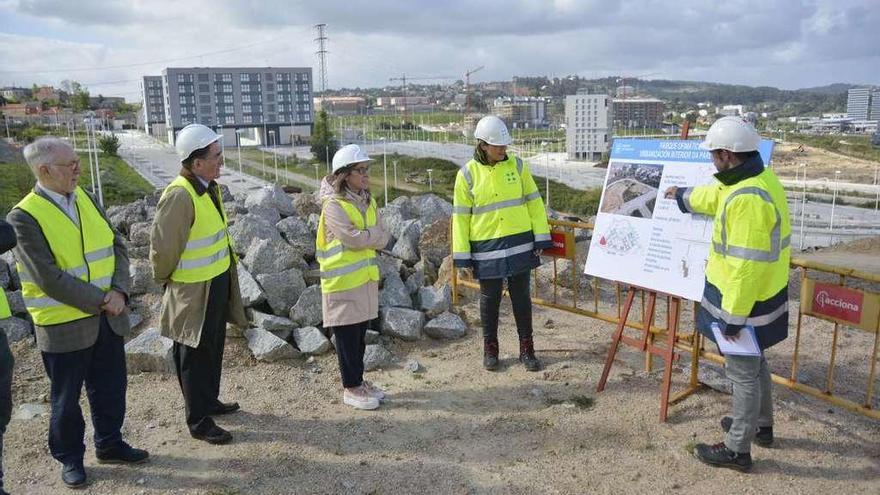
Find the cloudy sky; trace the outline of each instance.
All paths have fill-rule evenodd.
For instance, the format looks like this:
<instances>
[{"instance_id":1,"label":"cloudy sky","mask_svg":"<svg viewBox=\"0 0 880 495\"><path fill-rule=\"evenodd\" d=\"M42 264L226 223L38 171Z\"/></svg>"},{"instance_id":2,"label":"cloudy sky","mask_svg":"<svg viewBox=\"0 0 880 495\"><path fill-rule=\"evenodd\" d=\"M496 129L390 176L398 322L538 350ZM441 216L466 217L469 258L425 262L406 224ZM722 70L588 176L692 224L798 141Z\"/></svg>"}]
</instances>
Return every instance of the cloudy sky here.
<instances>
[{"instance_id":1,"label":"cloudy sky","mask_svg":"<svg viewBox=\"0 0 880 495\"><path fill-rule=\"evenodd\" d=\"M314 23L327 23L329 88L385 86L393 76L462 78L466 70L484 65L472 81L508 80L515 75L580 76L593 77L620 75L657 79L700 80L796 89L833 83L880 84L880 0L726 0L722 2L699 0L420 0L398 1L383 0L257 1L231 0L0 0L0 85L58 84L63 79L81 80L93 94L118 95L137 101L139 76L160 73L164 67L213 66L310 66L317 67Z\"/></svg>"}]
</instances>

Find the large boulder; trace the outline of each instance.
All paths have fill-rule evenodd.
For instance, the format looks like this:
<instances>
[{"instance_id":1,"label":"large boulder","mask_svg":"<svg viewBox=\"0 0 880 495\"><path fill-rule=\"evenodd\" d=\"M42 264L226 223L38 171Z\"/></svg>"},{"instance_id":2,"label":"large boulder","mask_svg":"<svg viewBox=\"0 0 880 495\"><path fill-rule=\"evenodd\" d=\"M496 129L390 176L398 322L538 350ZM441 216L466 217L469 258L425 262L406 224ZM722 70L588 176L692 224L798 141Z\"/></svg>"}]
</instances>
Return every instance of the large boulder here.
<instances>
[{"instance_id":1,"label":"large boulder","mask_svg":"<svg viewBox=\"0 0 880 495\"><path fill-rule=\"evenodd\" d=\"M381 329L383 334L398 338L407 341L414 341L422 338L422 330L425 320L424 314L419 311L405 308L392 307L381 309Z\"/></svg>"},{"instance_id":2,"label":"large boulder","mask_svg":"<svg viewBox=\"0 0 880 495\"><path fill-rule=\"evenodd\" d=\"M148 215L145 201L139 200L126 205L112 207L107 210L108 217L112 226L124 235L130 234L130 226L136 223L148 221L152 217Z\"/></svg>"},{"instance_id":3,"label":"large boulder","mask_svg":"<svg viewBox=\"0 0 880 495\"><path fill-rule=\"evenodd\" d=\"M425 259L435 266L439 266L442 262L444 258L450 254L450 221L449 217L444 217L433 222L423 229L420 235L418 246L421 257Z\"/></svg>"},{"instance_id":4,"label":"large boulder","mask_svg":"<svg viewBox=\"0 0 880 495\"><path fill-rule=\"evenodd\" d=\"M387 206L380 208L379 215L391 234L395 238L399 238L402 234L407 221L419 219L417 212L409 203L409 198L404 196L400 196Z\"/></svg>"},{"instance_id":5,"label":"large boulder","mask_svg":"<svg viewBox=\"0 0 880 495\"><path fill-rule=\"evenodd\" d=\"M279 221L276 225L277 228L289 245L293 246L296 251L301 253L310 259L314 258L316 247L315 236L311 231L307 223L299 217L290 216Z\"/></svg>"},{"instance_id":6,"label":"large boulder","mask_svg":"<svg viewBox=\"0 0 880 495\"><path fill-rule=\"evenodd\" d=\"M423 287L418 290L418 309L426 313L427 318L431 318L449 310L451 306L451 288L447 285L439 288L431 286Z\"/></svg>"},{"instance_id":7,"label":"large boulder","mask_svg":"<svg viewBox=\"0 0 880 495\"><path fill-rule=\"evenodd\" d=\"M29 321L13 316L11 316L0 320L0 330L7 334L6 335L9 342L16 342L28 338L32 332L32 326Z\"/></svg>"},{"instance_id":8,"label":"large boulder","mask_svg":"<svg viewBox=\"0 0 880 495\"><path fill-rule=\"evenodd\" d=\"M392 254L401 259L412 264L419 260L419 238L421 230L421 223L416 220L410 220L406 222L400 237L397 237L397 241L392 250Z\"/></svg>"},{"instance_id":9,"label":"large boulder","mask_svg":"<svg viewBox=\"0 0 880 495\"><path fill-rule=\"evenodd\" d=\"M137 222L130 226L129 236L130 246L148 246L150 243L150 236L152 228L152 222Z\"/></svg>"},{"instance_id":10,"label":"large boulder","mask_svg":"<svg viewBox=\"0 0 880 495\"><path fill-rule=\"evenodd\" d=\"M302 353L310 355L316 355L325 353L331 349L331 343L319 329L313 326L294 329L292 334L297 346Z\"/></svg>"},{"instance_id":11,"label":"large boulder","mask_svg":"<svg viewBox=\"0 0 880 495\"><path fill-rule=\"evenodd\" d=\"M284 191L282 187L278 185L262 187L257 191L248 195L245 200L245 206L250 211L253 207L270 208L275 210L282 216L291 216L297 214L293 201Z\"/></svg>"},{"instance_id":12,"label":"large boulder","mask_svg":"<svg viewBox=\"0 0 880 495\"><path fill-rule=\"evenodd\" d=\"M247 269L241 263L237 263L237 269L239 284L244 307L251 307L260 304L266 300L266 294Z\"/></svg>"},{"instance_id":13,"label":"large boulder","mask_svg":"<svg viewBox=\"0 0 880 495\"><path fill-rule=\"evenodd\" d=\"M267 223L274 225L282 218L278 210L272 205L267 206L261 205L255 205L248 208L248 214L249 216L258 218Z\"/></svg>"},{"instance_id":14,"label":"large boulder","mask_svg":"<svg viewBox=\"0 0 880 495\"><path fill-rule=\"evenodd\" d=\"M365 371L372 371L384 367L393 363L395 357L389 351L379 344L368 344L365 349L363 361Z\"/></svg>"},{"instance_id":15,"label":"large boulder","mask_svg":"<svg viewBox=\"0 0 880 495\"><path fill-rule=\"evenodd\" d=\"M275 273L283 271L295 267L300 269L305 268L301 253L294 250L291 246L284 242L280 241L273 241L262 239L257 239L252 243L245 256L244 261L251 273L256 276L264 274Z\"/></svg>"},{"instance_id":16,"label":"large boulder","mask_svg":"<svg viewBox=\"0 0 880 495\"><path fill-rule=\"evenodd\" d=\"M155 328L150 328L145 331L124 345L125 350L127 369L129 373L138 372L151 372L174 373L176 368L173 359L173 341L161 335L159 330Z\"/></svg>"},{"instance_id":17,"label":"large boulder","mask_svg":"<svg viewBox=\"0 0 880 495\"><path fill-rule=\"evenodd\" d=\"M318 326L323 321L322 304L322 294L320 285L313 285L306 288L301 294L296 303L291 310L289 316L292 321L303 327Z\"/></svg>"},{"instance_id":18,"label":"large boulder","mask_svg":"<svg viewBox=\"0 0 880 495\"><path fill-rule=\"evenodd\" d=\"M293 203L297 215L302 218L307 218L313 214L320 215L321 211L321 206L315 198L314 194L310 193L299 193L297 194L293 194Z\"/></svg>"},{"instance_id":19,"label":"large boulder","mask_svg":"<svg viewBox=\"0 0 880 495\"><path fill-rule=\"evenodd\" d=\"M425 285L426 279L424 271L419 269L417 269L406 279L405 286L408 292L412 295L416 294L420 288Z\"/></svg>"},{"instance_id":20,"label":"large boulder","mask_svg":"<svg viewBox=\"0 0 880 495\"><path fill-rule=\"evenodd\" d=\"M377 258L380 274L382 281L393 274L400 276L401 269L404 263L399 259L387 255L381 254L377 256Z\"/></svg>"},{"instance_id":21,"label":"large boulder","mask_svg":"<svg viewBox=\"0 0 880 495\"><path fill-rule=\"evenodd\" d=\"M259 328L248 328L244 333L249 348L257 360L271 362L299 357L300 353L292 345L270 332Z\"/></svg>"},{"instance_id":22,"label":"large boulder","mask_svg":"<svg viewBox=\"0 0 880 495\"><path fill-rule=\"evenodd\" d=\"M131 295L140 295L150 293L158 294L162 292L162 288L153 280L152 265L147 259L131 259L129 265L129 269L131 281L131 285L129 291Z\"/></svg>"},{"instance_id":23,"label":"large boulder","mask_svg":"<svg viewBox=\"0 0 880 495\"><path fill-rule=\"evenodd\" d=\"M229 232L234 244L236 253L241 254L245 254L253 241L257 239L263 239L271 241L282 241L281 236L274 226L274 223L270 223L264 219L254 215L248 214L238 217L233 225L230 226Z\"/></svg>"},{"instance_id":24,"label":"large boulder","mask_svg":"<svg viewBox=\"0 0 880 495\"><path fill-rule=\"evenodd\" d=\"M265 291L268 303L271 308L273 313L280 316L284 316L288 315L291 308L297 301L306 287L301 271L295 268L292 268L281 272L257 275L257 280Z\"/></svg>"},{"instance_id":25,"label":"large boulder","mask_svg":"<svg viewBox=\"0 0 880 495\"><path fill-rule=\"evenodd\" d=\"M263 329L277 334L281 332L291 332L296 329L296 325L290 319L257 311L252 311L252 317L253 325Z\"/></svg>"},{"instance_id":26,"label":"large boulder","mask_svg":"<svg viewBox=\"0 0 880 495\"><path fill-rule=\"evenodd\" d=\"M383 287L380 292L379 297L379 307L396 307L413 308L413 303L410 294L398 273L393 273L384 279Z\"/></svg>"},{"instance_id":27,"label":"large boulder","mask_svg":"<svg viewBox=\"0 0 880 495\"><path fill-rule=\"evenodd\" d=\"M450 218L452 214L452 204L433 193L422 195L411 197L412 206L416 209L424 224L427 225L442 218Z\"/></svg>"},{"instance_id":28,"label":"large boulder","mask_svg":"<svg viewBox=\"0 0 880 495\"><path fill-rule=\"evenodd\" d=\"M10 291L6 292L7 303L12 314L27 314L27 309L20 289L15 291Z\"/></svg>"},{"instance_id":29,"label":"large boulder","mask_svg":"<svg viewBox=\"0 0 880 495\"><path fill-rule=\"evenodd\" d=\"M424 328L424 332L429 336L436 339L453 339L462 337L466 334L467 326L465 322L456 314L449 312L444 312L427 323Z\"/></svg>"},{"instance_id":30,"label":"large boulder","mask_svg":"<svg viewBox=\"0 0 880 495\"><path fill-rule=\"evenodd\" d=\"M12 281L11 275L9 269L9 264L4 259L0 258L0 289L9 289Z\"/></svg>"}]
</instances>

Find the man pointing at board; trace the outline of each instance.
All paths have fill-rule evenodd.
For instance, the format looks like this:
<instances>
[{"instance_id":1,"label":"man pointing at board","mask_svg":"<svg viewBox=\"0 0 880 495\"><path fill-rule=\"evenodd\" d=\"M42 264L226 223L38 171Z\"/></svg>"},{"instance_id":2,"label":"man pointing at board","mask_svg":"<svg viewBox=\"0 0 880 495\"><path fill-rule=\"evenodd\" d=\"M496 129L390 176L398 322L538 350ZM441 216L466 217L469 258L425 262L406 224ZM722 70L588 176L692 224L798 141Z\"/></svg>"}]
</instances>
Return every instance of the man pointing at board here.
<instances>
[{"instance_id":1,"label":"man pointing at board","mask_svg":"<svg viewBox=\"0 0 880 495\"><path fill-rule=\"evenodd\" d=\"M711 126L700 148L707 149L717 170L716 183L690 188L669 187L664 194L667 199L675 199L681 212L709 215L714 218L712 244L706 268L706 282L697 317L697 329L714 342L713 325L725 339L733 339L742 332L754 332L761 351L759 355L725 355L726 374L733 384L732 415L721 420L721 426L727 433L724 441L713 445L697 444L693 455L706 464L746 471L752 468L751 442L767 447L773 443L773 418L770 374L763 350L786 339L788 332L788 298L790 222L785 193L777 177L763 162L758 152L760 137L752 125L738 117L722 117Z\"/></svg>"}]
</instances>

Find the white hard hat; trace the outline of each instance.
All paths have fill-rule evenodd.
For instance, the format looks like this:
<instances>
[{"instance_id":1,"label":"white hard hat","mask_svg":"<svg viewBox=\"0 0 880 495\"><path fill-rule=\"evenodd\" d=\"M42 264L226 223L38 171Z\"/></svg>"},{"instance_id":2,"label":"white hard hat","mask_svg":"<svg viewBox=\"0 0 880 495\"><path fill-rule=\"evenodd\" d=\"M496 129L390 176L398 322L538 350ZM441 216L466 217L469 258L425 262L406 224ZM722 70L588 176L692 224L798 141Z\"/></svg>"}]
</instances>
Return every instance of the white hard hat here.
<instances>
[{"instance_id":1,"label":"white hard hat","mask_svg":"<svg viewBox=\"0 0 880 495\"><path fill-rule=\"evenodd\" d=\"M334 155L332 161L332 173L335 173L349 165L372 160L357 144L349 144L339 149Z\"/></svg>"},{"instance_id":2,"label":"white hard hat","mask_svg":"<svg viewBox=\"0 0 880 495\"><path fill-rule=\"evenodd\" d=\"M757 150L760 142L760 137L753 125L746 121L740 117L731 116L727 116L719 119L714 122L708 131L704 141L700 144L700 148L707 150L715 150L722 149L734 152L745 152Z\"/></svg>"},{"instance_id":3,"label":"white hard hat","mask_svg":"<svg viewBox=\"0 0 880 495\"><path fill-rule=\"evenodd\" d=\"M222 137L206 126L201 124L189 124L182 129L178 134L175 143L176 151L182 163L185 160L195 151L206 147L220 139Z\"/></svg>"},{"instance_id":4,"label":"white hard hat","mask_svg":"<svg viewBox=\"0 0 880 495\"><path fill-rule=\"evenodd\" d=\"M511 144L512 140L506 126L502 120L496 116L491 115L482 118L477 124L474 133L474 137L491 145L504 146Z\"/></svg>"}]
</instances>

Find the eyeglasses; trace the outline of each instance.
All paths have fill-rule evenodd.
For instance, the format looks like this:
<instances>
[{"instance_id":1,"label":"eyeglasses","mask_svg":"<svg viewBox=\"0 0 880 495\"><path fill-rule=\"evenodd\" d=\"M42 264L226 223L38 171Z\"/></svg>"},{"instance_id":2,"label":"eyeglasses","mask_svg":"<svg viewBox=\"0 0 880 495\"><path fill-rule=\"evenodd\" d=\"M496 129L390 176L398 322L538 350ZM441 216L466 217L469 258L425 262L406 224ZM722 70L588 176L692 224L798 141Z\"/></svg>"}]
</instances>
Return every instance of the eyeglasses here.
<instances>
[{"instance_id":1,"label":"eyeglasses","mask_svg":"<svg viewBox=\"0 0 880 495\"><path fill-rule=\"evenodd\" d=\"M353 172L357 172L361 175L366 175L370 172L370 168L369 166L366 166L362 167L356 167L352 169Z\"/></svg>"},{"instance_id":2,"label":"eyeglasses","mask_svg":"<svg viewBox=\"0 0 880 495\"><path fill-rule=\"evenodd\" d=\"M73 168L81 164L80 163L79 157L75 159L70 161L71 162L63 163L54 163L50 165L61 167L68 168Z\"/></svg>"}]
</instances>

